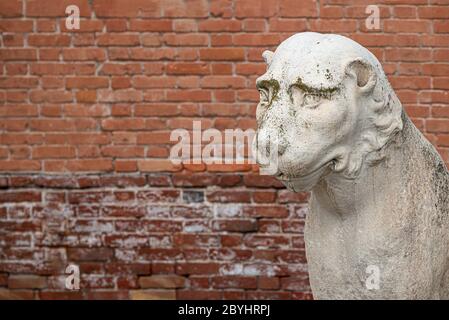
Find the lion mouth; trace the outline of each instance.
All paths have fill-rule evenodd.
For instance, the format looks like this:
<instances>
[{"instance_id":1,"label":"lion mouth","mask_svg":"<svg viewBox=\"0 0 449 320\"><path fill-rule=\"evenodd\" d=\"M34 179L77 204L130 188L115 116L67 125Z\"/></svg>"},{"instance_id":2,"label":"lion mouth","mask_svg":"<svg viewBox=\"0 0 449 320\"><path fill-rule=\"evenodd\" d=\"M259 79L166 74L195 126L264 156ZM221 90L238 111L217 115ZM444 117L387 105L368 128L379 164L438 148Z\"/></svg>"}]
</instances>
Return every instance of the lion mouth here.
<instances>
[{"instance_id":1,"label":"lion mouth","mask_svg":"<svg viewBox=\"0 0 449 320\"><path fill-rule=\"evenodd\" d=\"M295 175L283 172L279 170L274 176L279 180L285 182L289 182L299 180L304 180L317 175L321 175L325 169L329 167L331 165L331 161L305 174Z\"/></svg>"},{"instance_id":2,"label":"lion mouth","mask_svg":"<svg viewBox=\"0 0 449 320\"><path fill-rule=\"evenodd\" d=\"M280 180L283 181L288 181L296 179L300 179L299 178L298 176L294 176L290 175L280 172L276 174L275 173L275 177Z\"/></svg>"}]
</instances>

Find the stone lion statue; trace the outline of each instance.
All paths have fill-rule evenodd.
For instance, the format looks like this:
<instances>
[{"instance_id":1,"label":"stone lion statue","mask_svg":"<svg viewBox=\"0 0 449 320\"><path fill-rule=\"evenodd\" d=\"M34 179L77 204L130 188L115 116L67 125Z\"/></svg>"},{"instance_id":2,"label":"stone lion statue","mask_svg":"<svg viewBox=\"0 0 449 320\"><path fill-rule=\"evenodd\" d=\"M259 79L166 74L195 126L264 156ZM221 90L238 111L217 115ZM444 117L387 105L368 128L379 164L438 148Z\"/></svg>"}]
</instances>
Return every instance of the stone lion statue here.
<instances>
[{"instance_id":1,"label":"stone lion statue","mask_svg":"<svg viewBox=\"0 0 449 320\"><path fill-rule=\"evenodd\" d=\"M262 54L268 66L266 73L257 79L257 87L260 92L260 102L257 108L257 134L253 146L261 170L275 163L277 169L271 173L293 191L312 191L306 220L305 235L306 251L313 295L318 299L449 299L449 174L442 158L409 119L375 56L358 43L340 35L305 32L294 35L281 43L275 52L266 51Z\"/></svg>"}]
</instances>

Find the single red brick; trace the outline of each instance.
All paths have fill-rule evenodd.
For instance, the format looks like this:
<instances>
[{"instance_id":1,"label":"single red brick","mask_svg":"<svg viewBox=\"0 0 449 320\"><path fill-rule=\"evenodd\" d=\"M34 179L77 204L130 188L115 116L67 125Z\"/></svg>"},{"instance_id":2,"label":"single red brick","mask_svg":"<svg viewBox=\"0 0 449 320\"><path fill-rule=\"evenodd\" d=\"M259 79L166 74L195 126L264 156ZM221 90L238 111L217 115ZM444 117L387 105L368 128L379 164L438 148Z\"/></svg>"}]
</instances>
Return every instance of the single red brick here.
<instances>
[{"instance_id":1,"label":"single red brick","mask_svg":"<svg viewBox=\"0 0 449 320\"><path fill-rule=\"evenodd\" d=\"M35 191L12 191L8 192L4 192L0 193L0 202L6 203L7 202L40 202L42 198L41 192Z\"/></svg>"},{"instance_id":2,"label":"single red brick","mask_svg":"<svg viewBox=\"0 0 449 320\"><path fill-rule=\"evenodd\" d=\"M274 203L276 199L276 193L272 191L255 191L253 194L253 198L254 202L261 203Z\"/></svg>"},{"instance_id":3,"label":"single red brick","mask_svg":"<svg viewBox=\"0 0 449 320\"><path fill-rule=\"evenodd\" d=\"M176 291L174 290L131 290L129 294L130 295L130 299L135 300L175 300L176 298Z\"/></svg>"},{"instance_id":4,"label":"single red brick","mask_svg":"<svg viewBox=\"0 0 449 320\"><path fill-rule=\"evenodd\" d=\"M30 17L66 17L65 11L67 6L72 5L76 5L80 10L80 16L86 17L90 17L91 13L90 8L88 2L81 0L61 0L56 3L51 0L31 0L27 2L26 11L26 15Z\"/></svg>"},{"instance_id":5,"label":"single red brick","mask_svg":"<svg viewBox=\"0 0 449 320\"><path fill-rule=\"evenodd\" d=\"M245 52L243 48L209 48L205 49L200 49L200 56L201 60L226 60L235 61L244 60L245 56Z\"/></svg>"},{"instance_id":6,"label":"single red brick","mask_svg":"<svg viewBox=\"0 0 449 320\"><path fill-rule=\"evenodd\" d=\"M275 205L268 205L266 206L247 206L243 209L243 213L245 216L252 217L264 217L279 218L283 218L287 217L289 213L288 212L287 208L285 206Z\"/></svg>"},{"instance_id":7,"label":"single red brick","mask_svg":"<svg viewBox=\"0 0 449 320\"><path fill-rule=\"evenodd\" d=\"M62 46L64 47L69 45L70 43L70 36L66 35L46 35L30 34L28 37L28 42L30 46L43 46L50 47L48 46L55 47Z\"/></svg>"},{"instance_id":8,"label":"single red brick","mask_svg":"<svg viewBox=\"0 0 449 320\"><path fill-rule=\"evenodd\" d=\"M255 0L240 0L235 5L235 13L236 17L242 18L255 17L269 17L275 15L277 12L277 8L278 4L277 1L272 1L262 2ZM297 6L297 4L294 5Z\"/></svg>"},{"instance_id":9,"label":"single red brick","mask_svg":"<svg viewBox=\"0 0 449 320\"><path fill-rule=\"evenodd\" d=\"M112 258L113 254L113 250L109 248L67 248L68 259L75 261L107 261Z\"/></svg>"},{"instance_id":10,"label":"single red brick","mask_svg":"<svg viewBox=\"0 0 449 320\"><path fill-rule=\"evenodd\" d=\"M104 50L99 48L64 48L62 52L62 53L64 60L69 61L102 61L106 60L106 54Z\"/></svg>"},{"instance_id":11,"label":"single red brick","mask_svg":"<svg viewBox=\"0 0 449 320\"><path fill-rule=\"evenodd\" d=\"M10 275L8 279L8 287L11 289L42 289L46 287L47 285L47 279L48 278L39 276L31 275Z\"/></svg>"},{"instance_id":12,"label":"single red brick","mask_svg":"<svg viewBox=\"0 0 449 320\"><path fill-rule=\"evenodd\" d=\"M249 192L245 191L217 191L210 193L207 195L208 201L213 202L224 202L222 203L231 202L246 202L246 203L250 202L251 197Z\"/></svg>"},{"instance_id":13,"label":"single red brick","mask_svg":"<svg viewBox=\"0 0 449 320\"><path fill-rule=\"evenodd\" d=\"M32 157L36 159L41 159L46 158L44 159L55 158L71 158L75 157L75 148L70 146L38 146L33 148L33 150Z\"/></svg>"},{"instance_id":14,"label":"single red brick","mask_svg":"<svg viewBox=\"0 0 449 320\"><path fill-rule=\"evenodd\" d=\"M86 172L93 171L112 171L113 167L112 164L112 160L104 159L85 159L81 160L68 160L66 166L67 170L72 171Z\"/></svg>"},{"instance_id":15,"label":"single red brick","mask_svg":"<svg viewBox=\"0 0 449 320\"><path fill-rule=\"evenodd\" d=\"M176 273L181 275L190 274L214 274L218 273L219 265L220 264L215 263L211 263L205 262L203 263L181 263L177 264L176 269Z\"/></svg>"},{"instance_id":16,"label":"single red brick","mask_svg":"<svg viewBox=\"0 0 449 320\"><path fill-rule=\"evenodd\" d=\"M35 295L33 290L14 290L4 289L0 288L0 299L3 300L30 300L35 299Z\"/></svg>"},{"instance_id":17,"label":"single red brick","mask_svg":"<svg viewBox=\"0 0 449 320\"><path fill-rule=\"evenodd\" d=\"M212 277L211 281L211 285L213 288L222 289L234 288L245 289L257 289L257 280L255 277L233 276L215 276L217 277Z\"/></svg>"},{"instance_id":18,"label":"single red brick","mask_svg":"<svg viewBox=\"0 0 449 320\"><path fill-rule=\"evenodd\" d=\"M12 32L16 33L21 32L29 32L33 31L33 22L34 21L30 20L29 20L7 19L9 20L4 20L0 21L0 30L4 32ZM13 1L10 2L13 3ZM1 6L0 9L1 11Z\"/></svg>"},{"instance_id":19,"label":"single red brick","mask_svg":"<svg viewBox=\"0 0 449 320\"><path fill-rule=\"evenodd\" d=\"M97 37L97 44L100 46L135 46L140 44L139 35L137 34L102 34Z\"/></svg>"},{"instance_id":20,"label":"single red brick","mask_svg":"<svg viewBox=\"0 0 449 320\"><path fill-rule=\"evenodd\" d=\"M316 17L318 14L318 7L316 1L310 1L304 2L300 5L294 0L281 0L279 6L280 16L285 17Z\"/></svg>"},{"instance_id":21,"label":"single red brick","mask_svg":"<svg viewBox=\"0 0 449 320\"><path fill-rule=\"evenodd\" d=\"M213 221L212 225L213 229L219 231L240 232L244 233L245 232L253 232L258 230L258 225L256 220L238 219L234 219L230 220L217 220Z\"/></svg>"},{"instance_id":22,"label":"single red brick","mask_svg":"<svg viewBox=\"0 0 449 320\"><path fill-rule=\"evenodd\" d=\"M161 288L159 289L166 288L168 289L173 288L181 288L185 287L186 283L186 278L181 276L173 275L152 275L154 276L140 277L139 280L139 284L141 288Z\"/></svg>"}]
</instances>

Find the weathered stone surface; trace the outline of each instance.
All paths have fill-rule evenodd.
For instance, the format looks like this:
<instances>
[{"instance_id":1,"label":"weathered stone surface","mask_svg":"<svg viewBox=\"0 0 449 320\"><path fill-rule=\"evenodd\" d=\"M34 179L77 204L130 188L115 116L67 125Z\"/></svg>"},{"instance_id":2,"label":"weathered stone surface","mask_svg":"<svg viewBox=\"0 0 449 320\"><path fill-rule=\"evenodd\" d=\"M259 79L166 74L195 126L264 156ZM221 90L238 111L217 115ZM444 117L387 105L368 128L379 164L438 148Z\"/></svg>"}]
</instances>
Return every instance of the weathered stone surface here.
<instances>
[{"instance_id":1,"label":"weathered stone surface","mask_svg":"<svg viewBox=\"0 0 449 320\"><path fill-rule=\"evenodd\" d=\"M272 173L290 189L298 192L311 190L310 213L306 219L305 236L311 286L315 299L449 299L449 173L443 161L434 148L411 122L385 75L379 61L366 49L350 39L338 35L311 33L299 33L284 41L274 53L267 51L262 55L268 64L268 71L257 80L261 100L257 110L258 133L254 143L261 169L275 165L276 171ZM373 267L380 272L374 286L367 285L372 279L368 273Z\"/></svg>"}]
</instances>

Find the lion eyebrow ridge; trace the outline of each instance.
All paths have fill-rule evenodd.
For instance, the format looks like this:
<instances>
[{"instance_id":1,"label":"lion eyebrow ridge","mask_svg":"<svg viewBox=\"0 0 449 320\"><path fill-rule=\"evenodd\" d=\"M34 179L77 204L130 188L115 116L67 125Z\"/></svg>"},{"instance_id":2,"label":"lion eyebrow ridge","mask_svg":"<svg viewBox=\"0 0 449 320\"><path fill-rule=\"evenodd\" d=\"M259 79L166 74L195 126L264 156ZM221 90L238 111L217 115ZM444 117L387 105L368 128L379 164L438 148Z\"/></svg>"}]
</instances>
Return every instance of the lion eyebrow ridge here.
<instances>
[{"instance_id":1,"label":"lion eyebrow ridge","mask_svg":"<svg viewBox=\"0 0 449 320\"><path fill-rule=\"evenodd\" d=\"M305 92L306 93L319 96L327 99L331 98L333 94L337 93L340 89L340 87L339 86L328 88L317 88L311 87L305 84L299 76L298 79L293 83L289 86L289 92L292 87L296 87Z\"/></svg>"}]
</instances>

